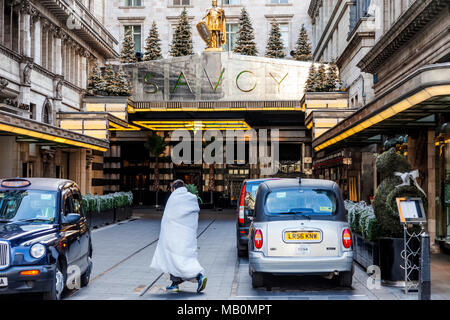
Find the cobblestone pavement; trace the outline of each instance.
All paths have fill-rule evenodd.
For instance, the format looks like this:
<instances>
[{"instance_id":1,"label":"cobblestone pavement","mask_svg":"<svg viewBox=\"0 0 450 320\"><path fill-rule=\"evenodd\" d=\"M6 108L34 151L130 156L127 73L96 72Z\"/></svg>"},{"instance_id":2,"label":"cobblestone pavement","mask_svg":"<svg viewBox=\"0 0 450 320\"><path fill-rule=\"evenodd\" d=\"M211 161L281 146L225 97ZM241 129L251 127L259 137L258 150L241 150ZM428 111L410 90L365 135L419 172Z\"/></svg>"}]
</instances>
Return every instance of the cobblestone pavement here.
<instances>
[{"instance_id":1,"label":"cobblestone pavement","mask_svg":"<svg viewBox=\"0 0 450 320\"><path fill-rule=\"evenodd\" d=\"M94 267L89 286L76 291L69 292L65 295L66 299L124 300L171 299L201 300L268 299L297 299L302 300L311 299L334 300L338 299L351 300L404 299L417 299L417 293L406 295L398 288L382 287L371 291L368 287L368 276L359 266L355 265L353 287L349 289L337 287L333 281L320 277L273 277L272 290L260 289L253 289L248 271L248 258L237 258L235 232L235 218L233 212L222 212L206 211L201 213L200 217L198 233L199 261L207 271L208 283L204 293L196 294L196 284L187 282L180 285L181 293L166 293L165 288L169 281L169 276L149 268L159 234L161 213L140 211L135 213L134 219L92 231L94 251L93 255Z\"/></svg>"}]
</instances>

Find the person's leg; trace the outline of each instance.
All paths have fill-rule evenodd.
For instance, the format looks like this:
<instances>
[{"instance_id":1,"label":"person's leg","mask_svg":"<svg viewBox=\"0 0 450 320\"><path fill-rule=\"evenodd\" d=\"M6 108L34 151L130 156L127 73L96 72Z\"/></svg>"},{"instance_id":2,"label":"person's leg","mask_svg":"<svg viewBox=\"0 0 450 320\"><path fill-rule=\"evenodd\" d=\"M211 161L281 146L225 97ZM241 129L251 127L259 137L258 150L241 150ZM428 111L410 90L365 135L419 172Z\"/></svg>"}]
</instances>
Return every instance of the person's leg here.
<instances>
[{"instance_id":1,"label":"person's leg","mask_svg":"<svg viewBox=\"0 0 450 320\"><path fill-rule=\"evenodd\" d=\"M179 284L180 284L184 281L181 278L174 276L170 274L170 279L172 283L172 284L167 286L166 289L168 291L172 291L179 292Z\"/></svg>"},{"instance_id":2,"label":"person's leg","mask_svg":"<svg viewBox=\"0 0 450 320\"><path fill-rule=\"evenodd\" d=\"M205 289L207 281L207 277L200 273L197 276L198 285L197 292L198 293L199 293Z\"/></svg>"}]
</instances>

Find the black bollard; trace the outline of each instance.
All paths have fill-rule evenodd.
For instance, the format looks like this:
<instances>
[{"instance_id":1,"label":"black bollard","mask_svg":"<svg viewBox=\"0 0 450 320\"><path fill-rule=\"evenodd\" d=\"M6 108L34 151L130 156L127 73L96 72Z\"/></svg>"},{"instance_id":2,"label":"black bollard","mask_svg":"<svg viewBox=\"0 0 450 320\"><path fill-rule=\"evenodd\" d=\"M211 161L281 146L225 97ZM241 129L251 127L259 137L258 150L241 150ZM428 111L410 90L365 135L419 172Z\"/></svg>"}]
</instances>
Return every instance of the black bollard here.
<instances>
[{"instance_id":1,"label":"black bollard","mask_svg":"<svg viewBox=\"0 0 450 320\"><path fill-rule=\"evenodd\" d=\"M431 290L430 267L430 239L427 233L423 232L421 236L421 251L420 264L419 287L419 300L431 300Z\"/></svg>"}]
</instances>

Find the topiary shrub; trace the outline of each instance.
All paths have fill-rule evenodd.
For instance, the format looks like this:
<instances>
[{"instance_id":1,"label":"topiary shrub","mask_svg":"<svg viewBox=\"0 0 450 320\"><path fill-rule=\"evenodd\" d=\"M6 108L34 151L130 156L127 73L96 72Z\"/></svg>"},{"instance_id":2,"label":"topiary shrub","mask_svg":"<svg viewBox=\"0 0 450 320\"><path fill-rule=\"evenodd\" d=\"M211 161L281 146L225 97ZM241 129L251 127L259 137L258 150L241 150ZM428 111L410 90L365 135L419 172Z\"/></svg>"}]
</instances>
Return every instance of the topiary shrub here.
<instances>
[{"instance_id":1,"label":"topiary shrub","mask_svg":"<svg viewBox=\"0 0 450 320\"><path fill-rule=\"evenodd\" d=\"M377 170L380 174L382 181L375 193L373 207L378 225L379 233L379 237L389 237L396 238L403 237L403 228L400 222L396 201L396 197L421 197L424 201L424 208L426 208L426 198L420 190L413 185L407 186L395 187L402 184L402 179L394 174L398 172L402 173L411 171L410 165L405 157L397 153L394 148L392 148L377 157L376 164Z\"/></svg>"}]
</instances>

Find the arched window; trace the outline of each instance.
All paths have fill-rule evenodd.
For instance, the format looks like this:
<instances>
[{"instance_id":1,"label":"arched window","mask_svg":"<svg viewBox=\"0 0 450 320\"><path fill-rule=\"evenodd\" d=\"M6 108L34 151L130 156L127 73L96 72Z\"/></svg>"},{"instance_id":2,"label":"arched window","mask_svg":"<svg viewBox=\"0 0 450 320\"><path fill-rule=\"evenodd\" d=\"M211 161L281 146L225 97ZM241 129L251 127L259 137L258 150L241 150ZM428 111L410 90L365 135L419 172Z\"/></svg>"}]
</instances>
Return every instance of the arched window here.
<instances>
[{"instance_id":1,"label":"arched window","mask_svg":"<svg viewBox=\"0 0 450 320\"><path fill-rule=\"evenodd\" d=\"M49 101L47 100L44 104L43 110L42 113L42 122L47 124L51 124L52 121L51 116L51 105Z\"/></svg>"}]
</instances>

